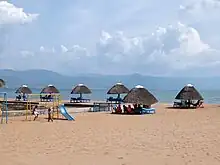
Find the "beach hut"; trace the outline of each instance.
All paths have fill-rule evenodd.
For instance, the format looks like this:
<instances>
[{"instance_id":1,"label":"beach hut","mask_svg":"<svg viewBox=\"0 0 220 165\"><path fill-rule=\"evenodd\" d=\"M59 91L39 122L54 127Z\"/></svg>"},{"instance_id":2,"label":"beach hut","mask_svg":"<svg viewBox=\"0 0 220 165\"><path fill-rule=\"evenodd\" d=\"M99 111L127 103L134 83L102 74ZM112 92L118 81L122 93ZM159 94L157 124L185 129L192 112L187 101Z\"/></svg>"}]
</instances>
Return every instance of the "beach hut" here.
<instances>
[{"instance_id":1,"label":"beach hut","mask_svg":"<svg viewBox=\"0 0 220 165\"><path fill-rule=\"evenodd\" d=\"M131 89L128 94L124 97L123 101L126 103L140 104L143 105L151 106L153 104L157 103L158 101L154 95L150 93L147 89L140 85L137 85L137 86Z\"/></svg>"},{"instance_id":2,"label":"beach hut","mask_svg":"<svg viewBox=\"0 0 220 165\"><path fill-rule=\"evenodd\" d=\"M117 83L111 87L108 91L107 94L120 94L118 95L122 94L125 94L129 92L129 90L124 84L120 83Z\"/></svg>"},{"instance_id":3,"label":"beach hut","mask_svg":"<svg viewBox=\"0 0 220 165\"><path fill-rule=\"evenodd\" d=\"M15 93L20 94L32 94L32 92L30 88L26 85L23 85L17 89Z\"/></svg>"},{"instance_id":4,"label":"beach hut","mask_svg":"<svg viewBox=\"0 0 220 165\"><path fill-rule=\"evenodd\" d=\"M75 101L81 101L79 102L86 101L90 101L90 99L85 99L81 96L84 94L91 94L92 92L86 85L82 84L79 84L77 85L72 89L71 94L77 94L81 95L77 98L71 97L70 102Z\"/></svg>"},{"instance_id":5,"label":"beach hut","mask_svg":"<svg viewBox=\"0 0 220 165\"><path fill-rule=\"evenodd\" d=\"M201 105L203 101L201 100L204 100L200 93L197 90L192 84L188 84L182 88L180 92L179 92L175 98L177 100L181 100L181 102L174 102L174 106L176 107L178 106L182 107L180 106L185 106L190 107L190 105L193 105L193 107L201 106ZM193 103L193 101L198 101L195 103ZM186 104L188 105L185 105Z\"/></svg>"},{"instance_id":6,"label":"beach hut","mask_svg":"<svg viewBox=\"0 0 220 165\"><path fill-rule=\"evenodd\" d=\"M5 85L5 81L2 79L0 79L0 88L4 87Z\"/></svg>"},{"instance_id":7,"label":"beach hut","mask_svg":"<svg viewBox=\"0 0 220 165\"><path fill-rule=\"evenodd\" d=\"M23 100L26 101L27 100L27 96L25 95L29 94L33 93L32 92L30 88L26 85L22 85L22 86L18 88L15 92L15 93L19 95L16 96L16 100L20 101L21 99L22 96L23 98Z\"/></svg>"},{"instance_id":8,"label":"beach hut","mask_svg":"<svg viewBox=\"0 0 220 165\"><path fill-rule=\"evenodd\" d=\"M40 101L42 102L47 101L45 102L51 101L55 101L53 100L59 101L60 97L59 99L59 95L55 96L54 94L58 94L60 93L58 89L53 85L49 84L49 85L42 89L43 90L39 93L41 94L40 97ZM45 96L42 96L42 94L45 94Z\"/></svg>"},{"instance_id":9,"label":"beach hut","mask_svg":"<svg viewBox=\"0 0 220 165\"><path fill-rule=\"evenodd\" d=\"M108 91L107 94L116 94L119 96L116 98L110 97L106 100L109 101L110 101L113 102L111 101L121 102L122 100L120 97L121 94L126 94L130 91L129 90L124 84L120 83L117 83L111 87Z\"/></svg>"},{"instance_id":10,"label":"beach hut","mask_svg":"<svg viewBox=\"0 0 220 165\"><path fill-rule=\"evenodd\" d=\"M43 90L39 93L51 94L52 92L53 94L56 93L60 93L58 89L53 85L49 84L49 85L42 89Z\"/></svg>"}]
</instances>

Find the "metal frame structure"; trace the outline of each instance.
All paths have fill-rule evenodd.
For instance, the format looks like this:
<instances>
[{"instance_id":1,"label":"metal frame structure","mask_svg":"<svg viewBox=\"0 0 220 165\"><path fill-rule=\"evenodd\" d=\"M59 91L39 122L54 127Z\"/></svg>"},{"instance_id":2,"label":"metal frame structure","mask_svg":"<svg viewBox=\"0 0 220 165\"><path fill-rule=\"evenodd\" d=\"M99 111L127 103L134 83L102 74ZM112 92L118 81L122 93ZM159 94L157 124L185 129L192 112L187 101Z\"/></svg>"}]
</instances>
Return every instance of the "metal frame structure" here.
<instances>
[{"instance_id":1,"label":"metal frame structure","mask_svg":"<svg viewBox=\"0 0 220 165\"><path fill-rule=\"evenodd\" d=\"M0 92L0 96L3 96L3 99L1 103L1 124L4 124L4 120L7 125L8 121L8 108L7 93L5 92Z\"/></svg>"},{"instance_id":2,"label":"metal frame structure","mask_svg":"<svg viewBox=\"0 0 220 165\"><path fill-rule=\"evenodd\" d=\"M53 98L51 102L41 102L40 100L40 96L43 94L28 94L27 97L26 116L25 114L26 118L27 121L29 116L29 120L31 120L31 116L32 106L36 104L33 104L33 102L39 102L39 105L43 105L47 108L51 107L53 108L53 112L57 112L56 113L57 118L59 118L59 111L58 107L61 103L61 95L59 94L51 94L51 95ZM54 118L54 113L53 116Z\"/></svg>"}]
</instances>

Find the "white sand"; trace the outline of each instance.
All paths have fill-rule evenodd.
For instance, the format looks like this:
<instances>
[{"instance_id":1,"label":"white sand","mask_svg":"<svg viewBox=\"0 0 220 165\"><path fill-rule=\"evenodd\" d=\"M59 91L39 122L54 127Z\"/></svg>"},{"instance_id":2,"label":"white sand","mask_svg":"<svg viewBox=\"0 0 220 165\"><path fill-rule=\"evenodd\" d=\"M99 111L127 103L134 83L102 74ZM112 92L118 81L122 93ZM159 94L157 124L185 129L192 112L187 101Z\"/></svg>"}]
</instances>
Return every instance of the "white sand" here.
<instances>
[{"instance_id":1,"label":"white sand","mask_svg":"<svg viewBox=\"0 0 220 165\"><path fill-rule=\"evenodd\" d=\"M75 113L76 121L72 121L57 120L52 123L48 123L42 115L37 121L25 122L23 117L19 117L9 118L9 125L0 125L0 161L1 165L45 165L43 164L64 165L144 165L148 164L155 165L220 165L220 108L216 105L205 105L206 108L195 110L180 110L166 109L164 104L157 105L157 113L153 115L133 116L129 116L115 115L103 113Z\"/></svg>"}]
</instances>

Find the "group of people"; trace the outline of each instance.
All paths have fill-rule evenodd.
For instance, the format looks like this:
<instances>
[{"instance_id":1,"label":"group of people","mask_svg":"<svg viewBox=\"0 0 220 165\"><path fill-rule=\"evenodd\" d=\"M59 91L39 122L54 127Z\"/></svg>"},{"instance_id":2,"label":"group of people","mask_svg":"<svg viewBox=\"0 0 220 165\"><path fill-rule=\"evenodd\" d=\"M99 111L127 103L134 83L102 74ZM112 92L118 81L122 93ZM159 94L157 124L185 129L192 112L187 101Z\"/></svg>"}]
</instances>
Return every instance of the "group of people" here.
<instances>
[{"instance_id":1,"label":"group of people","mask_svg":"<svg viewBox=\"0 0 220 165\"><path fill-rule=\"evenodd\" d=\"M27 100L27 96L23 93L22 95L20 94L19 93L16 97L16 100L20 101L23 97L23 101L26 101Z\"/></svg>"},{"instance_id":2,"label":"group of people","mask_svg":"<svg viewBox=\"0 0 220 165\"><path fill-rule=\"evenodd\" d=\"M32 115L34 115L34 120L33 118L34 122L38 117L39 115L38 108L37 110L38 106L37 105L33 107L32 111ZM48 122L51 122L49 121L53 122L53 114L52 116L53 112L51 107L49 107L48 110Z\"/></svg>"},{"instance_id":3,"label":"group of people","mask_svg":"<svg viewBox=\"0 0 220 165\"><path fill-rule=\"evenodd\" d=\"M51 94L47 94L49 95L43 95L45 96L40 95L40 100L43 101L51 101L53 98Z\"/></svg>"},{"instance_id":4,"label":"group of people","mask_svg":"<svg viewBox=\"0 0 220 165\"><path fill-rule=\"evenodd\" d=\"M143 110L142 108L151 108L152 107L148 105L134 104L133 103L133 107L130 105L127 106L125 105L124 104L122 109L120 104L119 106L118 104L118 106L114 108L115 112L115 113L119 113L132 114L138 114L142 113L142 109Z\"/></svg>"},{"instance_id":5,"label":"group of people","mask_svg":"<svg viewBox=\"0 0 220 165\"><path fill-rule=\"evenodd\" d=\"M192 101L194 100L181 100L181 102L174 102L174 105L172 106L177 107L186 107L190 108L191 106L195 108L202 108L203 106L203 100L198 100L195 102Z\"/></svg>"}]
</instances>

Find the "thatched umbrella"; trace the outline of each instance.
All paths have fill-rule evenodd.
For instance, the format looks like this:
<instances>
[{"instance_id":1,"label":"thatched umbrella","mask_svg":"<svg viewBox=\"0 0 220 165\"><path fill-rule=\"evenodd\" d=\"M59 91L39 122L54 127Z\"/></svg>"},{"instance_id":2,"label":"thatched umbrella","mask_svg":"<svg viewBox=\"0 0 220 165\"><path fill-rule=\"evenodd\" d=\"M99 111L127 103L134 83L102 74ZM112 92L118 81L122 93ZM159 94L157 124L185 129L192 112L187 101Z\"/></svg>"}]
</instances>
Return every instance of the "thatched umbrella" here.
<instances>
[{"instance_id":1,"label":"thatched umbrella","mask_svg":"<svg viewBox=\"0 0 220 165\"><path fill-rule=\"evenodd\" d=\"M117 83L109 89L107 93L108 94L118 94L118 99L120 96L120 94L125 94L129 92L129 90L126 86L121 83Z\"/></svg>"},{"instance_id":2,"label":"thatched umbrella","mask_svg":"<svg viewBox=\"0 0 220 165\"><path fill-rule=\"evenodd\" d=\"M58 89L54 86L50 84L51 85L46 86L48 87L43 88L41 92L39 93L60 93Z\"/></svg>"},{"instance_id":3,"label":"thatched umbrella","mask_svg":"<svg viewBox=\"0 0 220 165\"><path fill-rule=\"evenodd\" d=\"M175 99L182 100L203 100L203 97L201 95L192 84L189 84L187 85L179 92L175 98Z\"/></svg>"},{"instance_id":4,"label":"thatched umbrella","mask_svg":"<svg viewBox=\"0 0 220 165\"><path fill-rule=\"evenodd\" d=\"M4 80L2 79L0 79L0 88L4 87L6 84Z\"/></svg>"},{"instance_id":5,"label":"thatched umbrella","mask_svg":"<svg viewBox=\"0 0 220 165\"><path fill-rule=\"evenodd\" d=\"M126 103L132 103L146 105L151 105L157 103L158 101L149 91L142 86L139 85L135 87L130 90L128 94L124 97L123 101Z\"/></svg>"},{"instance_id":6,"label":"thatched umbrella","mask_svg":"<svg viewBox=\"0 0 220 165\"><path fill-rule=\"evenodd\" d=\"M32 92L30 88L26 85L23 85L17 89L15 93L29 94L33 93Z\"/></svg>"},{"instance_id":7,"label":"thatched umbrella","mask_svg":"<svg viewBox=\"0 0 220 165\"><path fill-rule=\"evenodd\" d=\"M80 94L80 98L82 98L82 94L88 94L93 93L91 91L86 85L82 84L79 84L77 85L72 89L71 94Z\"/></svg>"}]
</instances>

